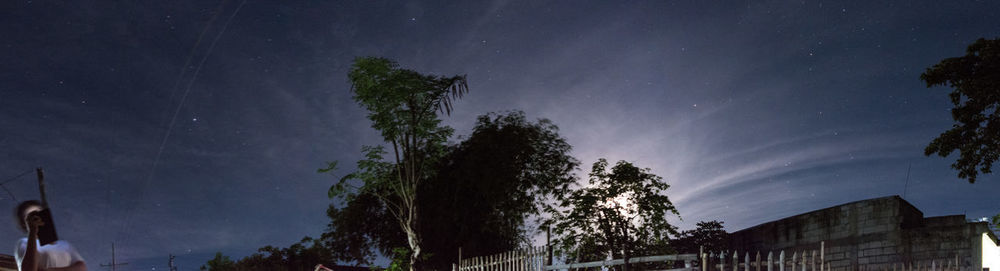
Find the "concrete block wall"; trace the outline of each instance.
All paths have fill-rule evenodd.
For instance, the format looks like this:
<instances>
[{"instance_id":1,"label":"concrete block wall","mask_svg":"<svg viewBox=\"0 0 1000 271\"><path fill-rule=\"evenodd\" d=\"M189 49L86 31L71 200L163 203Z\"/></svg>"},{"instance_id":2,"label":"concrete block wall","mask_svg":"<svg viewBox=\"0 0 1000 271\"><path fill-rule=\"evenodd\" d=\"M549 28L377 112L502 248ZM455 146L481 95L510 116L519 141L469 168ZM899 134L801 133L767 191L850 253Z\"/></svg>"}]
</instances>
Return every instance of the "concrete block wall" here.
<instances>
[{"instance_id":1,"label":"concrete block wall","mask_svg":"<svg viewBox=\"0 0 1000 271\"><path fill-rule=\"evenodd\" d=\"M787 255L797 251L819 250L820 242L825 242L825 258L832 270L858 270L860 266L874 267L923 260L936 260L954 259L957 254L964 266L975 267L973 237L980 237L979 228L964 221L964 216L952 216L924 218L922 213L897 195L849 203L770 222L735 232L730 234L730 247L740 251L759 251L763 254L785 250Z\"/></svg>"}]
</instances>

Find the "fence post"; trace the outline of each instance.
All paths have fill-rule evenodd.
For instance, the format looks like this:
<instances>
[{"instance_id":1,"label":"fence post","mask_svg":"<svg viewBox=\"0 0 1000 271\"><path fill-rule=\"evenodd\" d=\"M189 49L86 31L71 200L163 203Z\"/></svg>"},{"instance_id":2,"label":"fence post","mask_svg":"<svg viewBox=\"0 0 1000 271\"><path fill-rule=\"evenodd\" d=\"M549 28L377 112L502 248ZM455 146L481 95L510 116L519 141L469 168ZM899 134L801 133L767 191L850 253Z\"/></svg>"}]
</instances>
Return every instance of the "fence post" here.
<instances>
[{"instance_id":1,"label":"fence post","mask_svg":"<svg viewBox=\"0 0 1000 271\"><path fill-rule=\"evenodd\" d=\"M791 268L791 271L795 271L798 258L798 252L793 251L793 253L790 264Z\"/></svg>"},{"instance_id":2,"label":"fence post","mask_svg":"<svg viewBox=\"0 0 1000 271\"><path fill-rule=\"evenodd\" d=\"M707 258L705 254L704 253L704 247L702 246L700 246L699 252L699 256L701 259L701 267L702 271L707 271Z\"/></svg>"},{"instance_id":3,"label":"fence post","mask_svg":"<svg viewBox=\"0 0 1000 271\"><path fill-rule=\"evenodd\" d=\"M767 271L773 271L773 251L769 251L767 258Z\"/></svg>"},{"instance_id":4,"label":"fence post","mask_svg":"<svg viewBox=\"0 0 1000 271\"><path fill-rule=\"evenodd\" d=\"M750 256L748 252L745 252L744 263L744 270L746 271L750 271Z\"/></svg>"},{"instance_id":5,"label":"fence post","mask_svg":"<svg viewBox=\"0 0 1000 271\"><path fill-rule=\"evenodd\" d=\"M517 261L516 259L515 265L516 271L526 271L525 264L528 261L527 256L526 249L521 249L516 252L518 256Z\"/></svg>"},{"instance_id":6,"label":"fence post","mask_svg":"<svg viewBox=\"0 0 1000 271\"><path fill-rule=\"evenodd\" d=\"M511 259L510 255L510 251L508 251L501 254L502 259L500 267L501 271L512 271L510 268Z\"/></svg>"},{"instance_id":7,"label":"fence post","mask_svg":"<svg viewBox=\"0 0 1000 271\"><path fill-rule=\"evenodd\" d=\"M804 251L803 253L802 262L802 271L807 271L808 255L808 251Z\"/></svg>"},{"instance_id":8,"label":"fence post","mask_svg":"<svg viewBox=\"0 0 1000 271\"><path fill-rule=\"evenodd\" d=\"M761 271L761 256L759 251L757 251L755 259L756 259L755 263L755 267L756 267L755 271Z\"/></svg>"},{"instance_id":9,"label":"fence post","mask_svg":"<svg viewBox=\"0 0 1000 271\"><path fill-rule=\"evenodd\" d=\"M785 271L785 252L782 250L779 255L779 259L778 263L779 265L779 271Z\"/></svg>"},{"instance_id":10,"label":"fence post","mask_svg":"<svg viewBox=\"0 0 1000 271\"><path fill-rule=\"evenodd\" d=\"M497 269L499 271L510 271L506 269L507 264L508 256L506 252L505 252L498 254Z\"/></svg>"},{"instance_id":11,"label":"fence post","mask_svg":"<svg viewBox=\"0 0 1000 271\"><path fill-rule=\"evenodd\" d=\"M719 270L721 271L725 271L725 263L726 261L725 256L725 252L724 250L720 252L719 257Z\"/></svg>"},{"instance_id":12,"label":"fence post","mask_svg":"<svg viewBox=\"0 0 1000 271\"><path fill-rule=\"evenodd\" d=\"M505 252L504 252L500 254L501 259L499 265L499 267L500 271L511 271L509 268L509 259L510 261L509 251Z\"/></svg>"},{"instance_id":13,"label":"fence post","mask_svg":"<svg viewBox=\"0 0 1000 271\"><path fill-rule=\"evenodd\" d=\"M826 267L825 256L825 241L821 241L820 252L820 269L821 271Z\"/></svg>"}]
</instances>

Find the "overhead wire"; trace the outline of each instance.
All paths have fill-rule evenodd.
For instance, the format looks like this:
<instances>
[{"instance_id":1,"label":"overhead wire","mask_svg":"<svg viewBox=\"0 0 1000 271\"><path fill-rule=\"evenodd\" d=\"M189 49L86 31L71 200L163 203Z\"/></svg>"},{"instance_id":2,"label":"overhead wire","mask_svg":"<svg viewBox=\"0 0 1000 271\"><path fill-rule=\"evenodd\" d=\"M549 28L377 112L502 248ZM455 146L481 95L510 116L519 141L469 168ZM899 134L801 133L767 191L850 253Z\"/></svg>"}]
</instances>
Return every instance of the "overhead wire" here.
<instances>
[{"instance_id":1,"label":"overhead wire","mask_svg":"<svg viewBox=\"0 0 1000 271\"><path fill-rule=\"evenodd\" d=\"M243 0L236 8L223 25L219 32L212 41L196 67L191 77L188 82L168 125L155 156L149 172L144 180L139 192L138 202L143 199L149 184L154 177L156 169L161 159L164 148L169 139L179 114L184 105L201 70L216 45L228 28L228 27L247 1ZM122 225L122 229L118 234L119 243L127 243L132 224L131 220L134 215L134 210L138 204L134 204L127 209ZM221 12L222 5L220 3L220 11L216 12L213 18ZM206 29L212 25L210 20L210 24L206 25ZM193 56L194 51L190 52ZM184 69L188 69L185 65Z\"/></svg>"},{"instance_id":2,"label":"overhead wire","mask_svg":"<svg viewBox=\"0 0 1000 271\"><path fill-rule=\"evenodd\" d=\"M18 179L19 178L32 172L36 170L32 169L29 169L13 177L8 178L1 182L0 181L0 185L2 185Z\"/></svg>"},{"instance_id":3,"label":"overhead wire","mask_svg":"<svg viewBox=\"0 0 1000 271\"><path fill-rule=\"evenodd\" d=\"M15 202L17 202L16 196L4 185L15 180L17 180L25 175L26 175L34 171L32 168L13 177L8 178L1 182L0 183L0 187L10 195L12 200Z\"/></svg>"}]
</instances>

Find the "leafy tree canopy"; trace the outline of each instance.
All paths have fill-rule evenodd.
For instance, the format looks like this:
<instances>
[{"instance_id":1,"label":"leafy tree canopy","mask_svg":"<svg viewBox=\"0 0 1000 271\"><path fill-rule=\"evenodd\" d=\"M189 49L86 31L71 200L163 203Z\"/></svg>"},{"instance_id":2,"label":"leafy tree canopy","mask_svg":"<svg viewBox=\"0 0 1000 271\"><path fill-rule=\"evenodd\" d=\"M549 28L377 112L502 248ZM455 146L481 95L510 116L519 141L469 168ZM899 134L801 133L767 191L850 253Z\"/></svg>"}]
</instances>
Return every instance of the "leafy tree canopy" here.
<instances>
[{"instance_id":1,"label":"leafy tree canopy","mask_svg":"<svg viewBox=\"0 0 1000 271\"><path fill-rule=\"evenodd\" d=\"M705 252L717 252L726 250L728 246L727 241L728 234L724 229L723 222L714 220L712 221L704 221L698 222L695 229L681 232L673 246L680 253L698 253L703 247Z\"/></svg>"},{"instance_id":2,"label":"leafy tree canopy","mask_svg":"<svg viewBox=\"0 0 1000 271\"><path fill-rule=\"evenodd\" d=\"M626 161L620 161L608 171L608 162L603 158L593 164L588 185L569 194L560 204L562 211L552 210L552 218L545 223L552 226L557 237L555 247L570 260L581 261L605 260L609 258L626 259L626 265L621 266L627 270L629 258L646 254L664 253L669 251L667 244L668 236L677 234L676 228L667 221L668 215L673 214L679 217L679 213L664 193L669 186L647 168L640 168Z\"/></svg>"},{"instance_id":3,"label":"leafy tree canopy","mask_svg":"<svg viewBox=\"0 0 1000 271\"><path fill-rule=\"evenodd\" d=\"M200 266L200 270L215 271L233 271L237 270L235 264L228 256L224 256L221 252L217 252L214 258L210 260L204 265Z\"/></svg>"},{"instance_id":4,"label":"leafy tree canopy","mask_svg":"<svg viewBox=\"0 0 1000 271\"><path fill-rule=\"evenodd\" d=\"M391 144L393 161L385 161L383 157L387 154L382 146L363 146L364 159L358 162L358 172L346 175L330 187L329 194L331 198L341 197L349 201L355 196L364 194L375 197L406 238L406 243L411 255L409 265L411 271L415 269L421 257L423 239L418 228L420 221L418 214L418 188L422 181L432 178L432 167L444 153L445 145L453 130L441 124L437 111L450 115L453 99L459 98L469 90L465 76L442 76L426 75L410 70L401 68L394 62L385 58L364 57L356 59L348 75L354 100L369 112L368 117L372 122L372 127L380 132L385 142ZM330 172L336 168L335 162L318 171ZM352 186L351 180L361 180L361 186Z\"/></svg>"},{"instance_id":5,"label":"leafy tree canopy","mask_svg":"<svg viewBox=\"0 0 1000 271\"><path fill-rule=\"evenodd\" d=\"M258 249L258 252L234 262L220 252L211 260L201 267L201 270L218 271L278 271L311 270L318 264L329 264L335 261L330 250L321 243L320 240L305 237L301 241L286 248L279 248L271 246L266 246Z\"/></svg>"},{"instance_id":6,"label":"leafy tree canopy","mask_svg":"<svg viewBox=\"0 0 1000 271\"><path fill-rule=\"evenodd\" d=\"M579 163L569 155L571 148L558 133L558 128L548 120L528 121L522 112L510 112L505 114L488 114L479 117L471 135L459 144L450 146L434 168L434 177L423 181L417 191L421 196L418 200L421 235L425 237L424 247L429 255L423 266L429 269L448 270L457 257L460 246L464 257L492 254L512 249L524 243L529 233L525 227L527 217L540 213L539 207L548 199L563 196L575 180L571 173ZM384 206L371 196L357 195L349 200L343 208L330 207L328 214L332 220L323 239L339 249L335 252L341 260L360 263L371 262L375 250L384 255L397 255L400 247L405 246L405 237L395 231Z\"/></svg>"},{"instance_id":7,"label":"leafy tree canopy","mask_svg":"<svg viewBox=\"0 0 1000 271\"><path fill-rule=\"evenodd\" d=\"M954 107L951 111L952 117L956 122L952 127L933 140L925 149L925 155L937 154L945 158L954 151L959 151L959 158L950 166L958 171L958 177L974 183L980 173L988 174L992 172L992 167L1000 155L1000 114L997 109L1000 104L1000 39L979 39L968 47L965 56L944 59L925 71L920 78L930 87L941 85L953 88L949 96Z\"/></svg>"}]
</instances>

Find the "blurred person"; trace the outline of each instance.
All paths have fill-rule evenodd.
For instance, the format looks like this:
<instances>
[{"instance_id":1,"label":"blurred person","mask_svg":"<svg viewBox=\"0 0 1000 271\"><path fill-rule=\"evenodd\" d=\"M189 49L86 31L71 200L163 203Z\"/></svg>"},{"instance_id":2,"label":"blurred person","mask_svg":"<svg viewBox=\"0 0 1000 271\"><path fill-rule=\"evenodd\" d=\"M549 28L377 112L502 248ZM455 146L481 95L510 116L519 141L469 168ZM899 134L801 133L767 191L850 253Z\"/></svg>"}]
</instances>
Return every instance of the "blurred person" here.
<instances>
[{"instance_id":1,"label":"blurred person","mask_svg":"<svg viewBox=\"0 0 1000 271\"><path fill-rule=\"evenodd\" d=\"M39 242L39 230L46 225L41 215L45 208L39 201L31 200L20 203L15 210L15 217L21 231L27 233L27 237L19 239L16 249L15 256L19 271L86 271L87 267L83 259L74 247L68 242L64 240L55 240L44 245Z\"/></svg>"}]
</instances>

